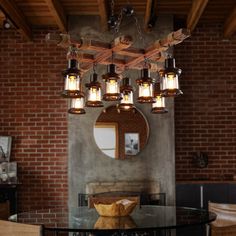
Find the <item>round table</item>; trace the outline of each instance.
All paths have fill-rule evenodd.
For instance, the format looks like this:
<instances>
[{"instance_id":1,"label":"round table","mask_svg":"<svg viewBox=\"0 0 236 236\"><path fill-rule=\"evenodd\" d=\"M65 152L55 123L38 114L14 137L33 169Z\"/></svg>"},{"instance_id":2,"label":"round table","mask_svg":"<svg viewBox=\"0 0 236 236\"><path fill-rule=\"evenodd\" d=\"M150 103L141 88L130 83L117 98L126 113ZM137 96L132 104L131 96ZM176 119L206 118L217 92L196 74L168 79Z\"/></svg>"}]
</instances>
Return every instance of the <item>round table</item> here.
<instances>
[{"instance_id":1,"label":"round table","mask_svg":"<svg viewBox=\"0 0 236 236\"><path fill-rule=\"evenodd\" d=\"M149 232L154 231L156 232L180 228L184 228L190 226L202 226L215 220L216 214L200 209L166 206L137 206L130 216L124 217L103 217L99 216L95 209L86 207L70 208L70 207L63 209L49 209L33 211L32 212L20 213L11 217L10 220L15 220L18 222L30 224L39 224L43 225L45 230L57 232L61 231L76 232L88 232L96 234L107 232L110 233L116 233L124 235L129 235L129 232Z\"/></svg>"}]
</instances>

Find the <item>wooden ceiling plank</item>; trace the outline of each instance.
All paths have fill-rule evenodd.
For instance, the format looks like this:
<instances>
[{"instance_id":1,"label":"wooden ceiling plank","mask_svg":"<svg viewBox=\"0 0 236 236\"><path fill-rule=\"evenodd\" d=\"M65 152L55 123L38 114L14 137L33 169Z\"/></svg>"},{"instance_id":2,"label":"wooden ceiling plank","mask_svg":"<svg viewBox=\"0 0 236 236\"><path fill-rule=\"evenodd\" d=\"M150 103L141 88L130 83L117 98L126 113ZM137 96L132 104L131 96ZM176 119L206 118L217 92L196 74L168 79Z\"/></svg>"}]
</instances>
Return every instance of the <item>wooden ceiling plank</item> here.
<instances>
[{"instance_id":1,"label":"wooden ceiling plank","mask_svg":"<svg viewBox=\"0 0 236 236\"><path fill-rule=\"evenodd\" d=\"M18 30L23 36L27 41L32 41L32 32L30 27L25 18L25 17L21 11L17 6L14 1L12 1L0 0L0 5L6 15L8 16L18 29Z\"/></svg>"},{"instance_id":2,"label":"wooden ceiling plank","mask_svg":"<svg viewBox=\"0 0 236 236\"><path fill-rule=\"evenodd\" d=\"M52 13L55 20L61 32L67 32L67 18L65 13L63 7L59 1L60 0L45 0L49 8L51 13Z\"/></svg>"},{"instance_id":3,"label":"wooden ceiling plank","mask_svg":"<svg viewBox=\"0 0 236 236\"><path fill-rule=\"evenodd\" d=\"M236 30L236 6L235 6L225 21L224 28L224 37L227 38L231 37L235 32Z\"/></svg>"},{"instance_id":4,"label":"wooden ceiling plank","mask_svg":"<svg viewBox=\"0 0 236 236\"><path fill-rule=\"evenodd\" d=\"M4 13L0 10L0 28L4 27L3 26L3 24L5 17Z\"/></svg>"},{"instance_id":5,"label":"wooden ceiling plank","mask_svg":"<svg viewBox=\"0 0 236 236\"><path fill-rule=\"evenodd\" d=\"M187 28L192 32L196 26L201 16L204 11L205 7L207 6L208 0L192 0L192 6L189 12L187 19Z\"/></svg>"},{"instance_id":6,"label":"wooden ceiling plank","mask_svg":"<svg viewBox=\"0 0 236 236\"><path fill-rule=\"evenodd\" d=\"M101 28L103 32L108 30L108 25L107 20L108 22L108 16L106 6L106 1L104 0L97 0L98 3L99 13L101 21Z\"/></svg>"}]
</instances>

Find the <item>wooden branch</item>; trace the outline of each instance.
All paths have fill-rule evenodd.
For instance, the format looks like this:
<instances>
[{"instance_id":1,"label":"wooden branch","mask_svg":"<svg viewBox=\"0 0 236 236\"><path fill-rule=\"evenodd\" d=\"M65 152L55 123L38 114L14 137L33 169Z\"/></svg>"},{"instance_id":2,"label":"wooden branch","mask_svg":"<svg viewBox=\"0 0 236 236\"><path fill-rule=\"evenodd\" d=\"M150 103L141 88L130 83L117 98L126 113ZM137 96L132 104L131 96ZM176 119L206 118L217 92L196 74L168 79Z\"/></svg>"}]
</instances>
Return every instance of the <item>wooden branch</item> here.
<instances>
[{"instance_id":1,"label":"wooden branch","mask_svg":"<svg viewBox=\"0 0 236 236\"><path fill-rule=\"evenodd\" d=\"M227 38L233 35L236 30L236 5L226 20L224 26L224 37Z\"/></svg>"},{"instance_id":2,"label":"wooden branch","mask_svg":"<svg viewBox=\"0 0 236 236\"><path fill-rule=\"evenodd\" d=\"M76 39L68 34L48 33L45 38L46 42L51 43L57 44L59 46L63 48L67 48L72 45L77 46L75 47L80 48L82 45L82 39Z\"/></svg>"},{"instance_id":3,"label":"wooden branch","mask_svg":"<svg viewBox=\"0 0 236 236\"><path fill-rule=\"evenodd\" d=\"M96 55L94 56L92 60L91 61L92 55L89 56L88 53L85 57L85 54L81 55L80 54L80 58L78 58L80 62L85 62L84 58L85 60L86 58L87 62L91 62L91 64L81 65L81 69L82 68L84 72L88 70L92 67L92 63L100 64L104 64L106 65L111 63L111 59L107 60L112 57L112 52L116 53L131 46L132 42L133 42L131 37L129 36L120 36L115 39L111 45L110 43L108 47L106 42L102 45L107 47L105 49L104 47L99 50L98 47L92 49L95 49L100 52ZM80 49L92 50L91 44L95 45L95 42L97 46L99 41L94 41L91 40L85 44L82 42ZM114 58L113 62L117 65L123 68L124 68L125 64L125 60L117 59Z\"/></svg>"},{"instance_id":4,"label":"wooden branch","mask_svg":"<svg viewBox=\"0 0 236 236\"><path fill-rule=\"evenodd\" d=\"M122 51L122 50L127 48L130 47L133 42L132 43L132 38L129 36L120 36L122 37L117 37L112 44L112 45L110 49L105 51L106 52L99 53L95 58L95 63L101 63L105 61L110 57L112 56L112 52L117 52Z\"/></svg>"},{"instance_id":5,"label":"wooden branch","mask_svg":"<svg viewBox=\"0 0 236 236\"><path fill-rule=\"evenodd\" d=\"M86 50L103 51L111 48L112 47L110 43L108 43L87 39L75 39L69 35L67 34L60 34L48 33L45 38L46 42L50 43L54 43L61 47L66 48L67 48L72 44L81 49L82 50ZM144 54L144 50L131 47L127 47L117 53L124 56L135 57L140 56Z\"/></svg>"},{"instance_id":6,"label":"wooden branch","mask_svg":"<svg viewBox=\"0 0 236 236\"><path fill-rule=\"evenodd\" d=\"M45 0L58 26L60 30L60 31L65 32L67 31L67 20L66 15L62 6L59 0Z\"/></svg>"},{"instance_id":7,"label":"wooden branch","mask_svg":"<svg viewBox=\"0 0 236 236\"><path fill-rule=\"evenodd\" d=\"M147 0L146 3L146 8L144 22L144 27L145 31L149 31L149 29L148 24L150 20L152 7L152 2L155 0Z\"/></svg>"},{"instance_id":8,"label":"wooden branch","mask_svg":"<svg viewBox=\"0 0 236 236\"><path fill-rule=\"evenodd\" d=\"M146 49L145 53L143 55L129 61L126 64L127 67L132 67L136 64L139 63L144 60L144 57L148 58L152 57L161 52L167 50L169 46L172 46L182 42L182 41L190 36L190 34L189 30L185 29L180 29L180 30L170 33L167 37L161 40L157 40L156 42Z\"/></svg>"},{"instance_id":9,"label":"wooden branch","mask_svg":"<svg viewBox=\"0 0 236 236\"><path fill-rule=\"evenodd\" d=\"M119 55L127 56L132 57L136 57L140 56L144 54L144 49L139 49L131 47L130 47L126 49L122 49L124 50L118 52Z\"/></svg>"},{"instance_id":10,"label":"wooden branch","mask_svg":"<svg viewBox=\"0 0 236 236\"><path fill-rule=\"evenodd\" d=\"M167 50L169 46L172 46L182 42L185 39L190 36L189 30L185 29L180 29L180 30L173 32L169 34L165 38L156 41L145 50L131 47L133 42L131 36L122 36L118 37L111 43L102 42L94 40L88 39L75 39L66 34L48 34L46 37L46 41L55 43L59 46L63 47L73 45L77 47L79 51L78 56L78 60L80 64L80 67L83 73L90 69L94 63L106 65L112 63L112 53L114 53L113 61L119 68L119 70L123 70L127 67L131 69L139 69L143 67L144 58L148 58L152 60L151 65L152 70L156 70L161 67L160 63L164 61L165 57L163 52Z\"/></svg>"},{"instance_id":11,"label":"wooden branch","mask_svg":"<svg viewBox=\"0 0 236 236\"><path fill-rule=\"evenodd\" d=\"M108 19L106 7L106 1L104 0L97 0L98 3L99 13L101 21L101 25L102 31L107 31L108 29L108 22L107 24Z\"/></svg>"},{"instance_id":12,"label":"wooden branch","mask_svg":"<svg viewBox=\"0 0 236 236\"><path fill-rule=\"evenodd\" d=\"M187 28L192 32L196 26L204 10L208 2L208 0L192 0L192 6L189 12L187 19Z\"/></svg>"},{"instance_id":13,"label":"wooden branch","mask_svg":"<svg viewBox=\"0 0 236 236\"><path fill-rule=\"evenodd\" d=\"M0 5L4 12L10 19L15 25L18 29L18 30L23 36L26 40L31 41L32 39L32 34L31 29L25 18L25 17L13 0L12 1L0 0Z\"/></svg>"}]
</instances>

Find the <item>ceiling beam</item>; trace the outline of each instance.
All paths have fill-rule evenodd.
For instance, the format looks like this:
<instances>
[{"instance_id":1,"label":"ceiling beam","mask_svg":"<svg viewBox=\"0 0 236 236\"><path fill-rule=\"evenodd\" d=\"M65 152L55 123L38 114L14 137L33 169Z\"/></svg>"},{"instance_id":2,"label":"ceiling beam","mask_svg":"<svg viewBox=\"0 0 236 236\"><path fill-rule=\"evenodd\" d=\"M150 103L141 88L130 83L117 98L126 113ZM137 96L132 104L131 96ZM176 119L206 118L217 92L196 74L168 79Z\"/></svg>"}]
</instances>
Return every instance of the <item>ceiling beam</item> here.
<instances>
[{"instance_id":1,"label":"ceiling beam","mask_svg":"<svg viewBox=\"0 0 236 236\"><path fill-rule=\"evenodd\" d=\"M17 6L13 0L9 1L4 0L0 0L0 5L6 16L7 15L10 19L15 25L18 29L17 29L23 36L26 40L31 41L32 41L32 32L30 27L26 20L24 15L23 14Z\"/></svg>"},{"instance_id":2,"label":"ceiling beam","mask_svg":"<svg viewBox=\"0 0 236 236\"><path fill-rule=\"evenodd\" d=\"M205 7L207 6L208 0L192 0L192 6L189 12L187 19L187 27L190 31L191 33L194 30L201 16L204 11Z\"/></svg>"},{"instance_id":3,"label":"ceiling beam","mask_svg":"<svg viewBox=\"0 0 236 236\"><path fill-rule=\"evenodd\" d=\"M152 2L154 0L147 0L146 3L146 8L144 22L145 25L144 26L145 31L148 31L149 29L148 24L151 16L151 12Z\"/></svg>"},{"instance_id":4,"label":"ceiling beam","mask_svg":"<svg viewBox=\"0 0 236 236\"><path fill-rule=\"evenodd\" d=\"M103 31L107 31L108 29L108 25L107 20L108 22L108 17L106 5L106 0L97 0L98 4L99 12L101 23L102 32Z\"/></svg>"},{"instance_id":5,"label":"ceiling beam","mask_svg":"<svg viewBox=\"0 0 236 236\"><path fill-rule=\"evenodd\" d=\"M224 27L224 33L223 33L225 38L227 38L231 36L235 33L236 29L236 7L234 7L234 8L229 15L225 22Z\"/></svg>"},{"instance_id":6,"label":"ceiling beam","mask_svg":"<svg viewBox=\"0 0 236 236\"><path fill-rule=\"evenodd\" d=\"M57 25L59 28L61 32L67 32L67 18L63 8L59 0L45 0L49 8L51 13L52 13Z\"/></svg>"},{"instance_id":7,"label":"ceiling beam","mask_svg":"<svg viewBox=\"0 0 236 236\"><path fill-rule=\"evenodd\" d=\"M144 22L144 28L146 32L150 31L153 26L154 25L149 25L151 20L155 21L155 17L156 5L156 0L147 0L146 3L146 8ZM152 22L153 24L156 22Z\"/></svg>"},{"instance_id":8,"label":"ceiling beam","mask_svg":"<svg viewBox=\"0 0 236 236\"><path fill-rule=\"evenodd\" d=\"M4 13L0 10L0 25L1 23L0 28L4 27L3 26L3 22L5 18L5 17Z\"/></svg>"}]
</instances>

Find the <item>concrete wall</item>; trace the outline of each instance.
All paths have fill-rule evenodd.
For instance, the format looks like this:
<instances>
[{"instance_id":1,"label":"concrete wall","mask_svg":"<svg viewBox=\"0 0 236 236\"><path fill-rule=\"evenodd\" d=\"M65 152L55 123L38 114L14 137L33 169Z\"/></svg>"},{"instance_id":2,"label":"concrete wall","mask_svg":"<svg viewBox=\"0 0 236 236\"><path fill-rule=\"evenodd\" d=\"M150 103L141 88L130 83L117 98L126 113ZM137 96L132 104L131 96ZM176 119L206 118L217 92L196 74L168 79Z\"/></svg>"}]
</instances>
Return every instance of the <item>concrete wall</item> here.
<instances>
[{"instance_id":1,"label":"concrete wall","mask_svg":"<svg viewBox=\"0 0 236 236\"><path fill-rule=\"evenodd\" d=\"M93 127L97 118L102 110L102 108L86 108L86 115L69 115L69 205L77 206L77 193L85 193L86 183L94 182L137 181L159 181L161 192L167 193L167 204L174 204L175 196L175 171L174 138L174 114L173 99L169 98L167 102L169 113L162 115L155 115L150 113L151 105L146 105L136 104L146 117L150 127L150 134L148 142L145 148L138 155L126 160L114 160L106 156L98 149L93 136ZM115 37L109 33L101 33L99 26L99 18L91 17L72 17L70 20L70 33L75 35L103 40L109 42ZM144 47L154 41L163 37L172 31L172 17L160 17L156 24L156 28L152 33L144 35L143 40L138 40L139 36L135 25L129 19L129 24L122 28L120 34L131 34L135 39L135 46ZM129 76L132 77L132 85L136 87L134 80L140 76L140 71L133 70L128 72ZM106 73L106 66L98 66L98 74L102 74ZM89 77L89 73L85 73L83 80L88 81ZM105 107L111 105L111 103L105 103Z\"/></svg>"}]
</instances>

